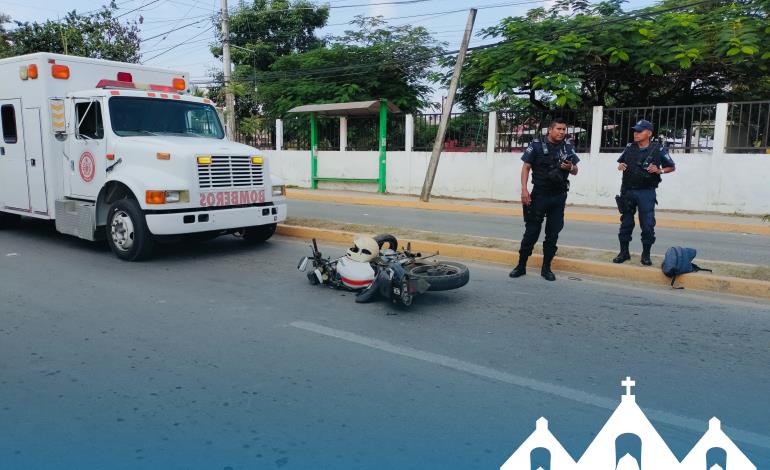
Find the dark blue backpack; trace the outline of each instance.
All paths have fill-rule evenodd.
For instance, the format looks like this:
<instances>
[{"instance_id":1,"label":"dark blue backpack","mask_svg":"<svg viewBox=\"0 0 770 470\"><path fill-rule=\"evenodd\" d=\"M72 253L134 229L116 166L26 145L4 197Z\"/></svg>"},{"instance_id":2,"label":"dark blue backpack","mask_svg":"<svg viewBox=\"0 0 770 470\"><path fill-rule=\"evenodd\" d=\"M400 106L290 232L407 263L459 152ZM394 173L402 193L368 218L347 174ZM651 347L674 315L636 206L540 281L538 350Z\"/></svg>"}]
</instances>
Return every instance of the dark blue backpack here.
<instances>
[{"instance_id":1,"label":"dark blue backpack","mask_svg":"<svg viewBox=\"0 0 770 470\"><path fill-rule=\"evenodd\" d=\"M677 246L668 248L661 266L663 273L668 277L672 278L671 285L673 287L677 276L683 274L700 271L706 271L711 272L711 270L700 267L692 262L696 256L697 252L695 248L688 248Z\"/></svg>"}]
</instances>

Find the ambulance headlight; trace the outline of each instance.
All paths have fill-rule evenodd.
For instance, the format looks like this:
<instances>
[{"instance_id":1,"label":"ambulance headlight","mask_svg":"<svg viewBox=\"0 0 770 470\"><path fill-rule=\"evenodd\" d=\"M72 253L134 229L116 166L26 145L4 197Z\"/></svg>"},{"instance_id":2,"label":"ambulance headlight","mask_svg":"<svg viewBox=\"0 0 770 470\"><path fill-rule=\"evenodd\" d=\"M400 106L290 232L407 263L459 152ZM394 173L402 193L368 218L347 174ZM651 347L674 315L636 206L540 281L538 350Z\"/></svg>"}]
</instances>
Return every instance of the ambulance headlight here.
<instances>
[{"instance_id":1,"label":"ambulance headlight","mask_svg":"<svg viewBox=\"0 0 770 470\"><path fill-rule=\"evenodd\" d=\"M165 203L172 203L189 202L189 191L165 191Z\"/></svg>"},{"instance_id":2,"label":"ambulance headlight","mask_svg":"<svg viewBox=\"0 0 770 470\"><path fill-rule=\"evenodd\" d=\"M286 186L284 185L274 185L276 186L272 186L272 196L275 197L285 196L286 194Z\"/></svg>"}]
</instances>

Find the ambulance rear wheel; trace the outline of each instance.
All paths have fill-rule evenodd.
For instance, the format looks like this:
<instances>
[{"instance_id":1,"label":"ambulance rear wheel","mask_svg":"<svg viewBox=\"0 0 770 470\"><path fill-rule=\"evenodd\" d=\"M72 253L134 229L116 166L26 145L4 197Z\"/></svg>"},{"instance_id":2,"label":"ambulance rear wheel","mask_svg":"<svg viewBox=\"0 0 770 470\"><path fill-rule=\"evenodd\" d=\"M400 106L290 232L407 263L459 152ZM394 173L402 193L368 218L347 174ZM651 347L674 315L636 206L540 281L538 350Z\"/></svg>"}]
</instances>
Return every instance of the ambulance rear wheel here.
<instances>
[{"instance_id":1,"label":"ambulance rear wheel","mask_svg":"<svg viewBox=\"0 0 770 470\"><path fill-rule=\"evenodd\" d=\"M21 215L4 213L0 212L0 229L12 228L16 226L20 223Z\"/></svg>"},{"instance_id":2,"label":"ambulance rear wheel","mask_svg":"<svg viewBox=\"0 0 770 470\"><path fill-rule=\"evenodd\" d=\"M268 224L266 225L247 227L241 230L243 239L248 243L261 243L266 241L272 237L276 230L277 224Z\"/></svg>"},{"instance_id":3,"label":"ambulance rear wheel","mask_svg":"<svg viewBox=\"0 0 770 470\"><path fill-rule=\"evenodd\" d=\"M137 261L148 258L154 249L155 239L148 229L144 215L136 200L130 199L120 199L112 204L109 208L106 229L106 237L109 245L114 254L119 258L126 261Z\"/></svg>"}]
</instances>

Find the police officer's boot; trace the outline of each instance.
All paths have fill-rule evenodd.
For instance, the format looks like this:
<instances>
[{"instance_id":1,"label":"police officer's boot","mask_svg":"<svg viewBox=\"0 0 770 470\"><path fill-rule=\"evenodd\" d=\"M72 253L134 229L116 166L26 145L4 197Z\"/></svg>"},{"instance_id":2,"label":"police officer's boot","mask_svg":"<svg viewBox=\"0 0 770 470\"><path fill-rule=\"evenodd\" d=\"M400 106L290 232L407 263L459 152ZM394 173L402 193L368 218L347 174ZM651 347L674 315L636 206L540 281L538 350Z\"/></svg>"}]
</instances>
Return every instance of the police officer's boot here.
<instances>
[{"instance_id":1,"label":"police officer's boot","mask_svg":"<svg viewBox=\"0 0 770 470\"><path fill-rule=\"evenodd\" d=\"M643 244L643 251L641 257L641 264L645 265L646 266L650 266L652 265L651 256L650 258L651 246L653 245L647 244Z\"/></svg>"},{"instance_id":2,"label":"police officer's boot","mask_svg":"<svg viewBox=\"0 0 770 470\"><path fill-rule=\"evenodd\" d=\"M541 269L541 276L548 281L556 281L556 276L551 270L551 264L553 256L548 257L544 257Z\"/></svg>"},{"instance_id":3,"label":"police officer's boot","mask_svg":"<svg viewBox=\"0 0 770 470\"><path fill-rule=\"evenodd\" d=\"M528 255L524 255L520 254L519 257L519 261L516 267L509 273L509 277L513 278L517 278L522 276L526 274L526 264L528 259Z\"/></svg>"},{"instance_id":4,"label":"police officer's boot","mask_svg":"<svg viewBox=\"0 0 770 470\"><path fill-rule=\"evenodd\" d=\"M612 261L617 264L623 263L631 258L629 251L629 242L621 242L621 248L619 253Z\"/></svg>"}]
</instances>

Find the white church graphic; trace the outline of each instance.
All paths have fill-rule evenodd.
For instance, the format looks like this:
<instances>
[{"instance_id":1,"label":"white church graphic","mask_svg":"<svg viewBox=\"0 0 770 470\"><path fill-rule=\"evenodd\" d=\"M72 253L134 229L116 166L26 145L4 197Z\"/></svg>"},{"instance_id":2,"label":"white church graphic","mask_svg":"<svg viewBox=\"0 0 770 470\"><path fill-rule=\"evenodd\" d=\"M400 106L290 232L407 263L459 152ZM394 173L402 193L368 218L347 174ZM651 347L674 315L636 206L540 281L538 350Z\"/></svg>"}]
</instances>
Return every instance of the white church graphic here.
<instances>
[{"instance_id":1,"label":"white church graphic","mask_svg":"<svg viewBox=\"0 0 770 470\"><path fill-rule=\"evenodd\" d=\"M680 462L671 451L637 404L631 390L636 384L629 376L620 383L626 390L619 405L580 459L576 462L548 429L548 421L542 417L537 420L535 430L501 467L501 470L757 470L753 464L721 429L721 422L715 417L708 422L708 429L685 458Z\"/></svg>"}]
</instances>

